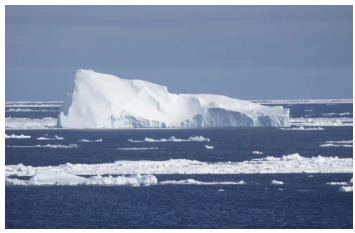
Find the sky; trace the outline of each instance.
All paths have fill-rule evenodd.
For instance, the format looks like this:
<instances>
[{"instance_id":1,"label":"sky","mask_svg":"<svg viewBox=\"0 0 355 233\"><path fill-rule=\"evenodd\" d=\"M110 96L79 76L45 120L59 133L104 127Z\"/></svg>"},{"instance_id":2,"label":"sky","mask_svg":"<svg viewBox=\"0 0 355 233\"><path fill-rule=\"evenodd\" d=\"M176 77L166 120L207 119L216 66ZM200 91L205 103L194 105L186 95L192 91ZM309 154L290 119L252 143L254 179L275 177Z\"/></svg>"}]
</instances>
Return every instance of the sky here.
<instances>
[{"instance_id":1,"label":"sky","mask_svg":"<svg viewBox=\"0 0 355 233\"><path fill-rule=\"evenodd\" d=\"M110 74L127 79L140 79L167 86L170 93L184 93L195 94L204 93L225 95L233 98L249 100L266 99L322 99L353 98L353 6L5 6L5 101L41 101L64 100L66 93L72 93L74 88L73 80L77 69L90 69L97 72Z\"/></svg>"}]
</instances>

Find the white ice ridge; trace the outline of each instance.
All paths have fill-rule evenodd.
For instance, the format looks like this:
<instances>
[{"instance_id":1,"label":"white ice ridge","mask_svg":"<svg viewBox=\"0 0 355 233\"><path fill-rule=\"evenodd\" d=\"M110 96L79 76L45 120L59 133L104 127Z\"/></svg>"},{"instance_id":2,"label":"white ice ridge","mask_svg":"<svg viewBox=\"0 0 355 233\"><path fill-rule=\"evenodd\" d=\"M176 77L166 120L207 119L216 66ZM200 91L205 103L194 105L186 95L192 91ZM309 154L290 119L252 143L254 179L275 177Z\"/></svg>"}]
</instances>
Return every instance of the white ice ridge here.
<instances>
[{"instance_id":1,"label":"white ice ridge","mask_svg":"<svg viewBox=\"0 0 355 233\"><path fill-rule=\"evenodd\" d=\"M330 104L353 103L353 99L302 99L300 100L294 99L290 100L249 100L252 102L263 104Z\"/></svg>"},{"instance_id":2,"label":"white ice ridge","mask_svg":"<svg viewBox=\"0 0 355 233\"><path fill-rule=\"evenodd\" d=\"M285 184L281 181L272 180L272 182L270 183L277 185L281 185Z\"/></svg>"},{"instance_id":3,"label":"white ice ridge","mask_svg":"<svg viewBox=\"0 0 355 233\"><path fill-rule=\"evenodd\" d=\"M61 140L65 139L62 137L58 137L56 134L54 138L50 138L40 137L36 139L38 140Z\"/></svg>"},{"instance_id":4,"label":"white ice ridge","mask_svg":"<svg viewBox=\"0 0 355 233\"><path fill-rule=\"evenodd\" d=\"M26 139L31 138L31 136L27 136L22 134L20 135L13 135L15 134L9 135L5 134L5 139Z\"/></svg>"},{"instance_id":5,"label":"white ice ridge","mask_svg":"<svg viewBox=\"0 0 355 233\"><path fill-rule=\"evenodd\" d=\"M160 148L155 147L150 147L148 148L117 148L117 150L156 150Z\"/></svg>"},{"instance_id":6,"label":"white ice ridge","mask_svg":"<svg viewBox=\"0 0 355 233\"><path fill-rule=\"evenodd\" d=\"M177 127L189 128L198 127L275 127L289 127L289 109L285 109L281 106L269 107L247 101L239 100L220 95L202 94L175 94L169 93L167 87L141 80L134 80L122 79L112 75L102 74L89 70L78 70L74 79L74 91L62 105L58 118L58 126L65 128L154 128Z\"/></svg>"},{"instance_id":7,"label":"white ice ridge","mask_svg":"<svg viewBox=\"0 0 355 233\"><path fill-rule=\"evenodd\" d=\"M102 137L101 139L95 140L89 140L83 139L77 141L79 142L102 142Z\"/></svg>"},{"instance_id":8,"label":"white ice ridge","mask_svg":"<svg viewBox=\"0 0 355 233\"><path fill-rule=\"evenodd\" d=\"M208 149L214 149L214 147L212 146L205 145L205 148Z\"/></svg>"},{"instance_id":9,"label":"white ice ridge","mask_svg":"<svg viewBox=\"0 0 355 233\"><path fill-rule=\"evenodd\" d=\"M227 181L221 182L207 182L199 181L192 179L187 179L185 180L180 180L178 181L174 180L160 181L159 184L169 184L186 185L222 185L237 185L244 184L246 183L242 180L238 182Z\"/></svg>"},{"instance_id":10,"label":"white ice ridge","mask_svg":"<svg viewBox=\"0 0 355 233\"><path fill-rule=\"evenodd\" d=\"M267 173L271 174L282 173L353 173L353 158L323 157L322 156L307 158L303 157L298 154L291 154L280 158L269 156L268 157L241 162L219 162L213 163L182 159L172 159L165 161L117 161L113 163L99 164L75 164L67 163L63 165L38 167L26 166L22 164L5 166L5 175L31 176L39 172L63 172L76 175L116 174L131 174L135 173L144 174L246 174Z\"/></svg>"},{"instance_id":11,"label":"white ice ridge","mask_svg":"<svg viewBox=\"0 0 355 233\"><path fill-rule=\"evenodd\" d=\"M353 186L343 186L339 188L339 191L342 192L353 192Z\"/></svg>"},{"instance_id":12,"label":"white ice ridge","mask_svg":"<svg viewBox=\"0 0 355 233\"><path fill-rule=\"evenodd\" d=\"M290 118L290 123L291 125L302 126L353 126L353 118L348 118L345 117L341 118Z\"/></svg>"},{"instance_id":13,"label":"white ice ridge","mask_svg":"<svg viewBox=\"0 0 355 233\"><path fill-rule=\"evenodd\" d=\"M43 145L27 146L13 146L7 145L7 147L24 148L41 148L39 147L48 148L75 148L79 147L75 144L63 145L58 144L60 145L56 145L46 144L48 145Z\"/></svg>"},{"instance_id":14,"label":"white ice ridge","mask_svg":"<svg viewBox=\"0 0 355 233\"><path fill-rule=\"evenodd\" d=\"M16 109L12 108L4 111L7 112L58 112L58 110L41 110L25 109L18 108Z\"/></svg>"},{"instance_id":15,"label":"white ice ridge","mask_svg":"<svg viewBox=\"0 0 355 233\"><path fill-rule=\"evenodd\" d=\"M128 139L128 141L133 142L199 142L210 141L210 139L209 138L205 138L202 136L193 136L187 139L178 139L173 136L168 139L156 139L146 138L141 141L140 140L136 140Z\"/></svg>"},{"instance_id":16,"label":"white ice ridge","mask_svg":"<svg viewBox=\"0 0 355 233\"><path fill-rule=\"evenodd\" d=\"M43 129L56 128L57 123L57 119L55 118L47 117L39 119L40 118L15 118L7 117L9 118L5 118L5 129Z\"/></svg>"},{"instance_id":17,"label":"white ice ridge","mask_svg":"<svg viewBox=\"0 0 355 233\"><path fill-rule=\"evenodd\" d=\"M147 175L133 174L127 177L123 176L112 177L111 175L105 177L98 175L87 178L74 175L63 172L58 173L48 173L36 174L28 180L20 180L15 178L11 178L5 177L5 185L17 185L21 186L44 185L130 185L135 186L146 185L157 184L157 178L152 175Z\"/></svg>"},{"instance_id":18,"label":"white ice ridge","mask_svg":"<svg viewBox=\"0 0 355 233\"><path fill-rule=\"evenodd\" d=\"M279 128L282 130L324 130L324 128L318 127L314 127L304 128L302 125L298 127L284 128Z\"/></svg>"},{"instance_id":19,"label":"white ice ridge","mask_svg":"<svg viewBox=\"0 0 355 233\"><path fill-rule=\"evenodd\" d=\"M251 153L256 154L263 154L263 152L258 151L254 151Z\"/></svg>"}]
</instances>

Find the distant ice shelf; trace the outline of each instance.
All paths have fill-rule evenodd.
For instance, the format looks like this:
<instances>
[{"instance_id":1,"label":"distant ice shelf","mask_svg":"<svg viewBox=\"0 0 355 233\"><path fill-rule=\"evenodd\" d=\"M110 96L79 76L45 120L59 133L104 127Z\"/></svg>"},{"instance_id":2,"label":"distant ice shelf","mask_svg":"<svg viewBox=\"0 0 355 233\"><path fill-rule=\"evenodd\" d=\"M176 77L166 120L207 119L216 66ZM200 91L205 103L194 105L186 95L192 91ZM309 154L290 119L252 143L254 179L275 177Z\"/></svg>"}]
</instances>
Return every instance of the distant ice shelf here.
<instances>
[{"instance_id":1,"label":"distant ice shelf","mask_svg":"<svg viewBox=\"0 0 355 233\"><path fill-rule=\"evenodd\" d=\"M218 127L289 127L289 109L285 109L281 106L269 107L247 101L239 100L220 95L202 94L175 94L169 93L167 87L141 80L132 80L122 79L112 75L97 73L90 70L78 70L74 79L74 91L62 104L58 117L58 127L67 128L181 128Z\"/></svg>"}]
</instances>

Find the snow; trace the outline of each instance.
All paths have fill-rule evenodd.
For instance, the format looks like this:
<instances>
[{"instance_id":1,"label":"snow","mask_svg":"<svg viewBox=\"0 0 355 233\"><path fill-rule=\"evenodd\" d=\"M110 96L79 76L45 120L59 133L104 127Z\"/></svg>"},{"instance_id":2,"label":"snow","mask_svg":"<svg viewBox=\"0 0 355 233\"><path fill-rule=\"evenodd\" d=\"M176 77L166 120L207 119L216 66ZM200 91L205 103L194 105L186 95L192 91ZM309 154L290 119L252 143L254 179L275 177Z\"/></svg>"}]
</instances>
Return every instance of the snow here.
<instances>
[{"instance_id":1,"label":"snow","mask_svg":"<svg viewBox=\"0 0 355 233\"><path fill-rule=\"evenodd\" d=\"M5 139L24 139L31 138L31 136L27 136L22 134L20 135L13 135L15 134L9 135L5 134Z\"/></svg>"},{"instance_id":2,"label":"snow","mask_svg":"<svg viewBox=\"0 0 355 233\"><path fill-rule=\"evenodd\" d=\"M281 181L272 180L272 182L271 183L275 185L281 185L285 184Z\"/></svg>"},{"instance_id":3,"label":"snow","mask_svg":"<svg viewBox=\"0 0 355 233\"><path fill-rule=\"evenodd\" d=\"M41 147L46 148L75 148L79 147L75 144L65 145L56 145L46 144L48 145L43 145L27 146L11 146L7 145L7 147L11 147L26 148L37 148Z\"/></svg>"},{"instance_id":4,"label":"snow","mask_svg":"<svg viewBox=\"0 0 355 233\"><path fill-rule=\"evenodd\" d=\"M117 148L117 150L156 150L160 148L155 147L150 147L148 148Z\"/></svg>"},{"instance_id":5,"label":"snow","mask_svg":"<svg viewBox=\"0 0 355 233\"><path fill-rule=\"evenodd\" d=\"M263 154L263 152L258 151L254 151L251 153L256 154Z\"/></svg>"},{"instance_id":6,"label":"snow","mask_svg":"<svg viewBox=\"0 0 355 233\"><path fill-rule=\"evenodd\" d=\"M50 138L40 137L36 139L38 140L61 140L65 139L62 137L58 137L56 134L54 138Z\"/></svg>"},{"instance_id":7,"label":"snow","mask_svg":"<svg viewBox=\"0 0 355 233\"><path fill-rule=\"evenodd\" d=\"M185 180L180 180L178 181L174 180L160 181L159 184L167 184L184 185L220 185L236 185L245 184L245 182L243 180L238 182L227 181L221 182L207 182L197 181L193 179L187 179Z\"/></svg>"},{"instance_id":8,"label":"snow","mask_svg":"<svg viewBox=\"0 0 355 233\"><path fill-rule=\"evenodd\" d=\"M343 186L339 188L339 191L342 192L353 192L353 186Z\"/></svg>"},{"instance_id":9,"label":"snow","mask_svg":"<svg viewBox=\"0 0 355 233\"><path fill-rule=\"evenodd\" d=\"M287 128L279 128L282 130L324 130L324 128L318 127L314 127L304 128L302 124L301 126L297 127Z\"/></svg>"},{"instance_id":10,"label":"snow","mask_svg":"<svg viewBox=\"0 0 355 233\"><path fill-rule=\"evenodd\" d=\"M89 140L83 139L77 141L79 142L102 142L102 137L101 139L95 140Z\"/></svg>"},{"instance_id":11,"label":"snow","mask_svg":"<svg viewBox=\"0 0 355 233\"><path fill-rule=\"evenodd\" d=\"M133 185L131 186L148 185L157 184L157 178L152 175L147 175L133 174L127 177L123 176L112 177L111 175L105 177L98 175L87 178L82 177L70 174L63 172L58 173L40 173L33 176L28 180L20 180L15 178L13 179L5 177L5 184L8 185L34 186L45 185Z\"/></svg>"},{"instance_id":12,"label":"snow","mask_svg":"<svg viewBox=\"0 0 355 233\"><path fill-rule=\"evenodd\" d=\"M212 146L205 145L205 148L208 149L214 149L214 147Z\"/></svg>"},{"instance_id":13,"label":"snow","mask_svg":"<svg viewBox=\"0 0 355 233\"><path fill-rule=\"evenodd\" d=\"M15 118L7 117L9 118L5 118L5 129L41 129L56 128L57 120L56 118L47 117L39 119L40 118Z\"/></svg>"},{"instance_id":14,"label":"snow","mask_svg":"<svg viewBox=\"0 0 355 233\"><path fill-rule=\"evenodd\" d=\"M274 127L289 127L289 109L285 109L281 106L269 107L247 101L239 100L220 95L200 94L175 94L169 93L167 87L141 80L129 80L116 77L112 75L102 74L89 70L78 70L74 79L74 91L62 104L58 117L58 126L65 128L151 128L180 127L188 128L201 127L219 127L224 126L233 127L237 126L248 127L263 127L267 126Z\"/></svg>"},{"instance_id":15,"label":"snow","mask_svg":"<svg viewBox=\"0 0 355 233\"><path fill-rule=\"evenodd\" d=\"M141 141L139 140L134 140L128 139L129 142L199 142L210 141L210 139L209 138L205 138L202 136L194 136L190 137L187 139L178 139L173 136L168 139L156 139L146 138Z\"/></svg>"},{"instance_id":16,"label":"snow","mask_svg":"<svg viewBox=\"0 0 355 233\"><path fill-rule=\"evenodd\" d=\"M298 154L290 154L292 155L283 156L279 158L271 156L265 158L255 159L250 161L236 162L219 162L213 163L182 159L172 159L165 161L117 161L112 163L98 164L72 164L68 163L63 165L38 167L26 166L22 164L5 166L5 175L29 176L37 173L35 172L65 172L70 174L79 175L114 174L130 174L134 173L147 174L253 174L266 173L270 174L283 173L353 173L353 158L324 157L320 156L307 158L303 157Z\"/></svg>"}]
</instances>

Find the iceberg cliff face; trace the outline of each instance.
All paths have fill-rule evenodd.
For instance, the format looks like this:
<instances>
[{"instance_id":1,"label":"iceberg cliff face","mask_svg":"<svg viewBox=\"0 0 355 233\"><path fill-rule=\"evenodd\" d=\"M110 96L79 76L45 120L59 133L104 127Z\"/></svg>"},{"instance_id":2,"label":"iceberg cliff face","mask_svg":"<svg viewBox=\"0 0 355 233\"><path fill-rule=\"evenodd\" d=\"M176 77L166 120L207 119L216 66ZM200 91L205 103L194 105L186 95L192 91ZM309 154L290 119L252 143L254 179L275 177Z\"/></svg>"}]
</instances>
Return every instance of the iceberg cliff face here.
<instances>
[{"instance_id":1,"label":"iceberg cliff face","mask_svg":"<svg viewBox=\"0 0 355 233\"><path fill-rule=\"evenodd\" d=\"M281 106L269 107L247 101L239 100L220 95L198 94L194 95L190 94L173 94L168 92L167 87L140 80L129 80L123 79L110 75L97 73L90 70L78 70L75 76L74 83L74 91L62 104L58 117L58 127L69 128L147 128L152 127L156 128L175 127L289 127L289 109L283 109Z\"/></svg>"}]
</instances>

